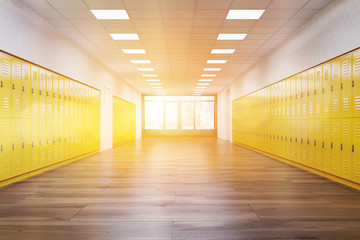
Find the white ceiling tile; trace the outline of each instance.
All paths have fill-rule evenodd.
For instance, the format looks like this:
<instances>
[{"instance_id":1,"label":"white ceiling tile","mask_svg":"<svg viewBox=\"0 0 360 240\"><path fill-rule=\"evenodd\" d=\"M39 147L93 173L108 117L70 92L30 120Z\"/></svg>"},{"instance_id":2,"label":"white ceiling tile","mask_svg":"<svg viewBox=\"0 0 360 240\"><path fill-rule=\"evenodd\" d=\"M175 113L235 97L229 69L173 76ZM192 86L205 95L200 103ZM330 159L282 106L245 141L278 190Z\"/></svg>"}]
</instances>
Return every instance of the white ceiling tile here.
<instances>
[{"instance_id":1,"label":"white ceiling tile","mask_svg":"<svg viewBox=\"0 0 360 240\"><path fill-rule=\"evenodd\" d=\"M216 18L225 19L227 15L228 11L229 10L199 10L199 9L195 11L195 18L202 18L207 19L211 18L212 19Z\"/></svg>"},{"instance_id":2,"label":"white ceiling tile","mask_svg":"<svg viewBox=\"0 0 360 240\"><path fill-rule=\"evenodd\" d=\"M193 24L194 27L215 27L222 26L224 21L225 20L217 19L194 19Z\"/></svg>"},{"instance_id":3,"label":"white ceiling tile","mask_svg":"<svg viewBox=\"0 0 360 240\"><path fill-rule=\"evenodd\" d=\"M295 14L297 10L279 10L269 9L271 10L266 10L262 16L261 15L261 19L278 19L282 18L286 19L290 18Z\"/></svg>"},{"instance_id":4,"label":"white ceiling tile","mask_svg":"<svg viewBox=\"0 0 360 240\"><path fill-rule=\"evenodd\" d=\"M57 10L51 9L38 9L40 10L35 10L36 12L44 18L47 19L62 19L63 17Z\"/></svg>"},{"instance_id":5,"label":"white ceiling tile","mask_svg":"<svg viewBox=\"0 0 360 240\"><path fill-rule=\"evenodd\" d=\"M191 27L193 22L193 20L191 19L166 19L168 20L164 21L164 26L167 27Z\"/></svg>"},{"instance_id":6,"label":"white ceiling tile","mask_svg":"<svg viewBox=\"0 0 360 240\"><path fill-rule=\"evenodd\" d=\"M163 22L162 19L132 19L131 22L135 25L133 26L140 27L161 27L163 26Z\"/></svg>"},{"instance_id":7,"label":"white ceiling tile","mask_svg":"<svg viewBox=\"0 0 360 240\"><path fill-rule=\"evenodd\" d=\"M160 19L162 18L162 14L161 10L156 9L150 10L129 9L128 11L127 9L128 16L129 14L130 19Z\"/></svg>"},{"instance_id":8,"label":"white ceiling tile","mask_svg":"<svg viewBox=\"0 0 360 240\"><path fill-rule=\"evenodd\" d=\"M297 27L283 27L276 33L281 33L290 34L294 32L299 28Z\"/></svg>"},{"instance_id":9,"label":"white ceiling tile","mask_svg":"<svg viewBox=\"0 0 360 240\"><path fill-rule=\"evenodd\" d=\"M309 0L272 0L272 1L268 7L268 9L299 9L303 7L308 1Z\"/></svg>"},{"instance_id":10,"label":"white ceiling tile","mask_svg":"<svg viewBox=\"0 0 360 240\"><path fill-rule=\"evenodd\" d=\"M84 35L79 33L80 34L76 33L68 33L70 34L66 34L69 38L74 39L86 39Z\"/></svg>"},{"instance_id":11,"label":"white ceiling tile","mask_svg":"<svg viewBox=\"0 0 360 240\"><path fill-rule=\"evenodd\" d=\"M90 9L124 9L124 5L122 4L121 0L83 0Z\"/></svg>"},{"instance_id":12,"label":"white ceiling tile","mask_svg":"<svg viewBox=\"0 0 360 240\"><path fill-rule=\"evenodd\" d=\"M22 2L26 4L26 5L32 9L47 9L49 10L54 8L45 1L47 0L22 0Z\"/></svg>"},{"instance_id":13,"label":"white ceiling tile","mask_svg":"<svg viewBox=\"0 0 360 240\"><path fill-rule=\"evenodd\" d=\"M88 39L93 40L112 40L109 34L84 34Z\"/></svg>"},{"instance_id":14,"label":"white ceiling tile","mask_svg":"<svg viewBox=\"0 0 360 240\"><path fill-rule=\"evenodd\" d=\"M101 24L98 20L92 19L68 19L74 26L79 27L98 27L102 26Z\"/></svg>"},{"instance_id":15,"label":"white ceiling tile","mask_svg":"<svg viewBox=\"0 0 360 240\"><path fill-rule=\"evenodd\" d=\"M196 3L195 5L196 0L160 0L161 8L164 9L195 9L196 5Z\"/></svg>"},{"instance_id":16,"label":"white ceiling tile","mask_svg":"<svg viewBox=\"0 0 360 240\"><path fill-rule=\"evenodd\" d=\"M164 29L163 29L165 34L172 34L176 33L183 34L191 34L193 32L193 28L191 27L175 27L177 28L171 27L164 27Z\"/></svg>"},{"instance_id":17,"label":"white ceiling tile","mask_svg":"<svg viewBox=\"0 0 360 240\"><path fill-rule=\"evenodd\" d=\"M111 27L133 27L133 25L131 21L127 20L99 20L100 26Z\"/></svg>"},{"instance_id":18,"label":"white ceiling tile","mask_svg":"<svg viewBox=\"0 0 360 240\"><path fill-rule=\"evenodd\" d=\"M244 40L243 40L241 44L244 45L260 45L265 43L267 41L265 40L254 40L246 39Z\"/></svg>"},{"instance_id":19,"label":"white ceiling tile","mask_svg":"<svg viewBox=\"0 0 360 240\"><path fill-rule=\"evenodd\" d=\"M194 10L163 10L162 13L164 20L166 24L167 19L193 19L194 17Z\"/></svg>"},{"instance_id":20,"label":"white ceiling tile","mask_svg":"<svg viewBox=\"0 0 360 240\"><path fill-rule=\"evenodd\" d=\"M122 2L124 5L126 9L160 9L160 1L158 0L122 0Z\"/></svg>"},{"instance_id":21,"label":"white ceiling tile","mask_svg":"<svg viewBox=\"0 0 360 240\"><path fill-rule=\"evenodd\" d=\"M260 27L261 26L266 26L271 27L271 26L275 27L284 25L287 21L289 19L261 19L257 21L254 26Z\"/></svg>"},{"instance_id":22,"label":"white ceiling tile","mask_svg":"<svg viewBox=\"0 0 360 240\"><path fill-rule=\"evenodd\" d=\"M89 9L87 5L81 0L47 0L48 3L57 9L73 9L71 10L78 9Z\"/></svg>"},{"instance_id":23,"label":"white ceiling tile","mask_svg":"<svg viewBox=\"0 0 360 240\"><path fill-rule=\"evenodd\" d=\"M249 34L254 33L273 33L277 32L280 28L281 27L252 27L250 31L249 30Z\"/></svg>"},{"instance_id":24,"label":"white ceiling tile","mask_svg":"<svg viewBox=\"0 0 360 240\"><path fill-rule=\"evenodd\" d=\"M191 32L196 33L219 33L221 29L221 27L219 26L215 27L193 27L192 29L193 31Z\"/></svg>"},{"instance_id":25,"label":"white ceiling tile","mask_svg":"<svg viewBox=\"0 0 360 240\"><path fill-rule=\"evenodd\" d=\"M58 27L59 30L65 34L81 34L81 32L79 32L77 28L73 27Z\"/></svg>"},{"instance_id":26,"label":"white ceiling tile","mask_svg":"<svg viewBox=\"0 0 360 240\"><path fill-rule=\"evenodd\" d=\"M233 0L231 7L231 9L265 9L270 4L271 0L255 0L257 1L251 0Z\"/></svg>"},{"instance_id":27,"label":"white ceiling tile","mask_svg":"<svg viewBox=\"0 0 360 240\"><path fill-rule=\"evenodd\" d=\"M305 9L318 9L318 10L322 9L327 6L331 1L332 3L332 0L311 0L302 8Z\"/></svg>"},{"instance_id":28,"label":"white ceiling tile","mask_svg":"<svg viewBox=\"0 0 360 240\"><path fill-rule=\"evenodd\" d=\"M163 27L141 27L137 26L136 29L136 30L138 33L139 34L150 34L148 33L155 34L164 34L165 31Z\"/></svg>"},{"instance_id":29,"label":"white ceiling tile","mask_svg":"<svg viewBox=\"0 0 360 240\"><path fill-rule=\"evenodd\" d=\"M315 14L319 12L319 10L305 9L307 10L300 10L292 17L296 19L297 18L308 19L312 18Z\"/></svg>"},{"instance_id":30,"label":"white ceiling tile","mask_svg":"<svg viewBox=\"0 0 360 240\"><path fill-rule=\"evenodd\" d=\"M86 34L108 34L109 32L108 30L103 27L78 27L78 30L83 33Z\"/></svg>"},{"instance_id":31,"label":"white ceiling tile","mask_svg":"<svg viewBox=\"0 0 360 240\"><path fill-rule=\"evenodd\" d=\"M92 13L88 10L72 10L66 9L64 10L60 9L59 11L61 15L65 17L65 18L72 19L96 19Z\"/></svg>"},{"instance_id":32,"label":"white ceiling tile","mask_svg":"<svg viewBox=\"0 0 360 240\"><path fill-rule=\"evenodd\" d=\"M228 20L224 21L224 22L222 26L225 27L239 27L248 26L252 26L260 20Z\"/></svg>"},{"instance_id":33,"label":"white ceiling tile","mask_svg":"<svg viewBox=\"0 0 360 240\"><path fill-rule=\"evenodd\" d=\"M273 35L271 34L267 34L263 33L265 34L248 34L245 39L250 40L261 40L268 39Z\"/></svg>"},{"instance_id":34,"label":"white ceiling tile","mask_svg":"<svg viewBox=\"0 0 360 240\"><path fill-rule=\"evenodd\" d=\"M64 19L48 19L47 21L49 22L56 27L71 27L73 26L68 20Z\"/></svg>"},{"instance_id":35,"label":"white ceiling tile","mask_svg":"<svg viewBox=\"0 0 360 240\"><path fill-rule=\"evenodd\" d=\"M270 39L272 40L285 39L291 34L283 33L278 33L274 34Z\"/></svg>"},{"instance_id":36,"label":"white ceiling tile","mask_svg":"<svg viewBox=\"0 0 360 240\"><path fill-rule=\"evenodd\" d=\"M196 8L199 9L229 9L231 5L232 0L197 0L197 3Z\"/></svg>"},{"instance_id":37,"label":"white ceiling tile","mask_svg":"<svg viewBox=\"0 0 360 240\"><path fill-rule=\"evenodd\" d=\"M304 23L308 21L308 19L291 19L287 22L286 23L285 25L284 23L284 27L299 27L303 25Z\"/></svg>"}]
</instances>

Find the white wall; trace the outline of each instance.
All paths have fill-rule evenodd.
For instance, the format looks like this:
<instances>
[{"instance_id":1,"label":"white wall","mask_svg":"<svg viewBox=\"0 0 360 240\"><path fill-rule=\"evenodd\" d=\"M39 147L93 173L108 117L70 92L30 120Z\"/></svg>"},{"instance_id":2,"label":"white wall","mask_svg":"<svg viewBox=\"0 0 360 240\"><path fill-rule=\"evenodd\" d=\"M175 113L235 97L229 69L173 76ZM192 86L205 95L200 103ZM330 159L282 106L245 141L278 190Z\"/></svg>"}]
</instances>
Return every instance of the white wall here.
<instances>
[{"instance_id":1,"label":"white wall","mask_svg":"<svg viewBox=\"0 0 360 240\"><path fill-rule=\"evenodd\" d=\"M99 89L102 93L101 102L101 151L112 147L112 124L108 125L112 120L112 98L105 97L104 93L107 86L110 90L109 94L122 98L137 105L137 112L141 113L141 93L127 84L98 61L69 39L45 20L19 1L9 0L0 0L0 28L2 33L0 35L0 49L14 55L37 64L71 78ZM141 116L137 113L137 137L141 137Z\"/></svg>"},{"instance_id":2,"label":"white wall","mask_svg":"<svg viewBox=\"0 0 360 240\"><path fill-rule=\"evenodd\" d=\"M288 39L283 42L280 46L273 50L243 74L230 85L230 97L231 101L249 93L314 66L354 49L360 47L360 32L359 28L360 18L360 1L356 0L335 0L311 19ZM224 125L218 127L220 132L224 131ZM219 102L223 108L227 102ZM224 90L218 93L220 95L224 94ZM218 116L219 119L224 116Z\"/></svg>"}]
</instances>

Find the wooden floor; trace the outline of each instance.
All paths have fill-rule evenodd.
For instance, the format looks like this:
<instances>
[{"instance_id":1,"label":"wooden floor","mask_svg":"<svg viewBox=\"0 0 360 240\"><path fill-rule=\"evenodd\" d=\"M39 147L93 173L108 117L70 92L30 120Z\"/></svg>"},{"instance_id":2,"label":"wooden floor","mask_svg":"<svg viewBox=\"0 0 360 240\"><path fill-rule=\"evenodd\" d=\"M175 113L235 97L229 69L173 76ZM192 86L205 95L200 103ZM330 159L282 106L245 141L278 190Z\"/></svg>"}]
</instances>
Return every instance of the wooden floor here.
<instances>
[{"instance_id":1,"label":"wooden floor","mask_svg":"<svg viewBox=\"0 0 360 240\"><path fill-rule=\"evenodd\" d=\"M109 240L132 239L182 239L186 240L215 239L360 239L360 192L356 190L331 181L264 156L247 149L216 138L145 138L87 158L82 160L0 189L0 240L6 240Z\"/></svg>"}]
</instances>

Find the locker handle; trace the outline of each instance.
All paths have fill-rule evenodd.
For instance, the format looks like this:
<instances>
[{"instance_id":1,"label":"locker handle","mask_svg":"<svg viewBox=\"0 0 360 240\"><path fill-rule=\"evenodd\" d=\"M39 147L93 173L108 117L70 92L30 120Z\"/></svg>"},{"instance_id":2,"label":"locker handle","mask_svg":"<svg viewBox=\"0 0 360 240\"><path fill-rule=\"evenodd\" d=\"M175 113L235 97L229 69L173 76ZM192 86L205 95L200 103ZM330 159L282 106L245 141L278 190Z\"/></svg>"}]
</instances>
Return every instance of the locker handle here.
<instances>
[{"instance_id":1,"label":"locker handle","mask_svg":"<svg viewBox=\"0 0 360 240\"><path fill-rule=\"evenodd\" d=\"M355 83L353 79L352 81L352 87L354 87L354 83Z\"/></svg>"},{"instance_id":2,"label":"locker handle","mask_svg":"<svg viewBox=\"0 0 360 240\"><path fill-rule=\"evenodd\" d=\"M307 144L309 144L309 138L307 141Z\"/></svg>"},{"instance_id":3,"label":"locker handle","mask_svg":"<svg viewBox=\"0 0 360 240\"><path fill-rule=\"evenodd\" d=\"M42 91L40 89L39 91L39 95L42 95Z\"/></svg>"},{"instance_id":4,"label":"locker handle","mask_svg":"<svg viewBox=\"0 0 360 240\"><path fill-rule=\"evenodd\" d=\"M316 146L316 140L314 140L314 146Z\"/></svg>"},{"instance_id":5,"label":"locker handle","mask_svg":"<svg viewBox=\"0 0 360 240\"><path fill-rule=\"evenodd\" d=\"M16 88L15 89L15 84L13 82L12 86L12 89L15 90Z\"/></svg>"},{"instance_id":6,"label":"locker handle","mask_svg":"<svg viewBox=\"0 0 360 240\"><path fill-rule=\"evenodd\" d=\"M53 139L53 143L57 142L55 141L57 140Z\"/></svg>"},{"instance_id":7,"label":"locker handle","mask_svg":"<svg viewBox=\"0 0 360 240\"><path fill-rule=\"evenodd\" d=\"M340 150L343 150L343 144L341 142Z\"/></svg>"},{"instance_id":8,"label":"locker handle","mask_svg":"<svg viewBox=\"0 0 360 240\"><path fill-rule=\"evenodd\" d=\"M49 92L47 90L47 98L49 96Z\"/></svg>"},{"instance_id":9,"label":"locker handle","mask_svg":"<svg viewBox=\"0 0 360 240\"><path fill-rule=\"evenodd\" d=\"M333 91L333 86L331 86L331 91Z\"/></svg>"},{"instance_id":10,"label":"locker handle","mask_svg":"<svg viewBox=\"0 0 360 240\"><path fill-rule=\"evenodd\" d=\"M324 93L325 92L323 87L322 89L322 93Z\"/></svg>"},{"instance_id":11,"label":"locker handle","mask_svg":"<svg viewBox=\"0 0 360 240\"><path fill-rule=\"evenodd\" d=\"M2 144L1 147L1 152L4 151L3 146Z\"/></svg>"},{"instance_id":12,"label":"locker handle","mask_svg":"<svg viewBox=\"0 0 360 240\"><path fill-rule=\"evenodd\" d=\"M39 145L42 145L41 139L39 142Z\"/></svg>"},{"instance_id":13,"label":"locker handle","mask_svg":"<svg viewBox=\"0 0 360 240\"><path fill-rule=\"evenodd\" d=\"M307 93L307 96L309 96L309 90Z\"/></svg>"},{"instance_id":14,"label":"locker handle","mask_svg":"<svg viewBox=\"0 0 360 240\"><path fill-rule=\"evenodd\" d=\"M324 148L324 142L322 142L322 148Z\"/></svg>"},{"instance_id":15,"label":"locker handle","mask_svg":"<svg viewBox=\"0 0 360 240\"><path fill-rule=\"evenodd\" d=\"M290 142L292 142L292 138L290 138Z\"/></svg>"},{"instance_id":16,"label":"locker handle","mask_svg":"<svg viewBox=\"0 0 360 240\"><path fill-rule=\"evenodd\" d=\"M25 88L26 87L22 86L22 92L25 92Z\"/></svg>"},{"instance_id":17,"label":"locker handle","mask_svg":"<svg viewBox=\"0 0 360 240\"><path fill-rule=\"evenodd\" d=\"M301 139L301 145L303 143L303 139Z\"/></svg>"},{"instance_id":18,"label":"locker handle","mask_svg":"<svg viewBox=\"0 0 360 240\"><path fill-rule=\"evenodd\" d=\"M56 96L54 92L53 94L53 98L57 97Z\"/></svg>"},{"instance_id":19,"label":"locker handle","mask_svg":"<svg viewBox=\"0 0 360 240\"><path fill-rule=\"evenodd\" d=\"M352 152L354 152L354 145L352 145Z\"/></svg>"},{"instance_id":20,"label":"locker handle","mask_svg":"<svg viewBox=\"0 0 360 240\"><path fill-rule=\"evenodd\" d=\"M61 142L61 138L59 138L59 142Z\"/></svg>"},{"instance_id":21,"label":"locker handle","mask_svg":"<svg viewBox=\"0 0 360 240\"><path fill-rule=\"evenodd\" d=\"M25 143L23 141L22 145L22 148L25 148Z\"/></svg>"},{"instance_id":22,"label":"locker handle","mask_svg":"<svg viewBox=\"0 0 360 240\"><path fill-rule=\"evenodd\" d=\"M316 89L314 89L314 95L316 95Z\"/></svg>"},{"instance_id":23,"label":"locker handle","mask_svg":"<svg viewBox=\"0 0 360 240\"><path fill-rule=\"evenodd\" d=\"M47 138L47 144L49 144L49 140Z\"/></svg>"},{"instance_id":24,"label":"locker handle","mask_svg":"<svg viewBox=\"0 0 360 240\"><path fill-rule=\"evenodd\" d=\"M33 87L31 92L33 95L34 91L34 90Z\"/></svg>"},{"instance_id":25,"label":"locker handle","mask_svg":"<svg viewBox=\"0 0 360 240\"><path fill-rule=\"evenodd\" d=\"M2 80L1 83L1 88L4 87L3 82Z\"/></svg>"},{"instance_id":26,"label":"locker handle","mask_svg":"<svg viewBox=\"0 0 360 240\"><path fill-rule=\"evenodd\" d=\"M295 138L295 143L297 143L297 138Z\"/></svg>"},{"instance_id":27,"label":"locker handle","mask_svg":"<svg viewBox=\"0 0 360 240\"><path fill-rule=\"evenodd\" d=\"M15 150L15 146L16 145L12 144L12 149Z\"/></svg>"},{"instance_id":28,"label":"locker handle","mask_svg":"<svg viewBox=\"0 0 360 240\"><path fill-rule=\"evenodd\" d=\"M333 148L333 142L331 142L331 148Z\"/></svg>"},{"instance_id":29,"label":"locker handle","mask_svg":"<svg viewBox=\"0 0 360 240\"><path fill-rule=\"evenodd\" d=\"M343 83L341 83L341 91L343 88Z\"/></svg>"},{"instance_id":30,"label":"locker handle","mask_svg":"<svg viewBox=\"0 0 360 240\"><path fill-rule=\"evenodd\" d=\"M303 98L303 93L301 93L301 98Z\"/></svg>"},{"instance_id":31,"label":"locker handle","mask_svg":"<svg viewBox=\"0 0 360 240\"><path fill-rule=\"evenodd\" d=\"M34 143L32 141L32 149L34 147Z\"/></svg>"}]
</instances>

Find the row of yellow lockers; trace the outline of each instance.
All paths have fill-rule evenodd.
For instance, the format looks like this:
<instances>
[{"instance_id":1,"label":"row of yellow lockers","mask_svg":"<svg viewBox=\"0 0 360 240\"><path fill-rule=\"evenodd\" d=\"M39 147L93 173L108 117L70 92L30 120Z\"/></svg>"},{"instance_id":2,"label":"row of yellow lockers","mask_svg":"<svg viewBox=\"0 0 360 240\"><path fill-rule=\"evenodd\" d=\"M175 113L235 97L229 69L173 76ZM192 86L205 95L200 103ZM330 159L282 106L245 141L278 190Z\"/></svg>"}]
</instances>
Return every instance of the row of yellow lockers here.
<instances>
[{"instance_id":1,"label":"row of yellow lockers","mask_svg":"<svg viewBox=\"0 0 360 240\"><path fill-rule=\"evenodd\" d=\"M351 181L360 183L360 50L353 51L298 74L292 77L288 78L233 101L233 118L233 142L250 146L269 153Z\"/></svg>"},{"instance_id":2,"label":"row of yellow lockers","mask_svg":"<svg viewBox=\"0 0 360 240\"><path fill-rule=\"evenodd\" d=\"M135 139L136 135L136 105L132 103L126 101L120 98L113 96L113 146L127 142L131 141L131 140Z\"/></svg>"},{"instance_id":3,"label":"row of yellow lockers","mask_svg":"<svg viewBox=\"0 0 360 240\"><path fill-rule=\"evenodd\" d=\"M276 119L313 118L346 117L360 117L360 50L356 50L298 74L266 87L248 95L235 107L241 109L242 113L240 117L256 119L262 117Z\"/></svg>"},{"instance_id":4,"label":"row of yellow lockers","mask_svg":"<svg viewBox=\"0 0 360 240\"><path fill-rule=\"evenodd\" d=\"M0 181L4 180L60 162L99 149L100 141L100 95L99 91L19 59L0 53L0 79L1 83L0 94L1 103L0 118Z\"/></svg>"}]
</instances>

